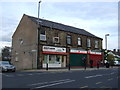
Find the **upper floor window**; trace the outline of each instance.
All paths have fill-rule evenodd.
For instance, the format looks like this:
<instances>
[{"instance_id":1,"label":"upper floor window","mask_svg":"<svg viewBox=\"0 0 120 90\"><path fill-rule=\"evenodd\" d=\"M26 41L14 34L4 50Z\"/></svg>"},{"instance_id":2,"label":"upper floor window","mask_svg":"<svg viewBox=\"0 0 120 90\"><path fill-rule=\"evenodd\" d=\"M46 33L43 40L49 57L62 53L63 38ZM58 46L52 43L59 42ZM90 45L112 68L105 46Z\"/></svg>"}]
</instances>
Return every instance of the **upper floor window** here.
<instances>
[{"instance_id":1,"label":"upper floor window","mask_svg":"<svg viewBox=\"0 0 120 90\"><path fill-rule=\"evenodd\" d=\"M82 46L81 45L81 39L82 38L78 37L78 45Z\"/></svg>"},{"instance_id":2,"label":"upper floor window","mask_svg":"<svg viewBox=\"0 0 120 90\"><path fill-rule=\"evenodd\" d=\"M46 41L46 31L44 30L40 30L40 40L45 41Z\"/></svg>"},{"instance_id":3,"label":"upper floor window","mask_svg":"<svg viewBox=\"0 0 120 90\"><path fill-rule=\"evenodd\" d=\"M23 39L19 39L20 43L21 46L23 43Z\"/></svg>"},{"instance_id":4,"label":"upper floor window","mask_svg":"<svg viewBox=\"0 0 120 90\"><path fill-rule=\"evenodd\" d=\"M87 39L87 47L91 47L91 40L89 39Z\"/></svg>"},{"instance_id":5,"label":"upper floor window","mask_svg":"<svg viewBox=\"0 0 120 90\"><path fill-rule=\"evenodd\" d=\"M67 35L67 44L71 44L71 36L69 35Z\"/></svg>"},{"instance_id":6,"label":"upper floor window","mask_svg":"<svg viewBox=\"0 0 120 90\"><path fill-rule=\"evenodd\" d=\"M98 40L95 40L95 48L98 48Z\"/></svg>"}]
</instances>

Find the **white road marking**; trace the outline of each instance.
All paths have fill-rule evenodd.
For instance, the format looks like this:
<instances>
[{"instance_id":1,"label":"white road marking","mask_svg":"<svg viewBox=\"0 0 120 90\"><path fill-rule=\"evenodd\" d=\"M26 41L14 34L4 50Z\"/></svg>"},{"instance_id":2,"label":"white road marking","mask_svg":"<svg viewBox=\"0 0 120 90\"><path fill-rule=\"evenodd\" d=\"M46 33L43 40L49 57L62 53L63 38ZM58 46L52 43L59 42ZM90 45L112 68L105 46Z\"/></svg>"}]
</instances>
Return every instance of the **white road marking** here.
<instances>
[{"instance_id":1,"label":"white road marking","mask_svg":"<svg viewBox=\"0 0 120 90\"><path fill-rule=\"evenodd\" d=\"M17 74L17 76L25 76L22 74Z\"/></svg>"},{"instance_id":2,"label":"white road marking","mask_svg":"<svg viewBox=\"0 0 120 90\"><path fill-rule=\"evenodd\" d=\"M64 81L71 80L69 79L63 79L65 80L61 80L48 82L37 83L28 85L29 86L39 85L43 84L52 83Z\"/></svg>"},{"instance_id":3,"label":"white road marking","mask_svg":"<svg viewBox=\"0 0 120 90\"><path fill-rule=\"evenodd\" d=\"M83 87L79 87L82 88L87 88L89 86L81 86Z\"/></svg>"},{"instance_id":4,"label":"white road marking","mask_svg":"<svg viewBox=\"0 0 120 90\"><path fill-rule=\"evenodd\" d=\"M109 81L114 80L112 79L114 78L110 78L110 79L107 80Z\"/></svg>"},{"instance_id":5,"label":"white road marking","mask_svg":"<svg viewBox=\"0 0 120 90\"><path fill-rule=\"evenodd\" d=\"M10 77L14 77L14 75L8 75L4 74L4 76Z\"/></svg>"},{"instance_id":6,"label":"white road marking","mask_svg":"<svg viewBox=\"0 0 120 90\"><path fill-rule=\"evenodd\" d=\"M27 74L30 75L34 75L32 74Z\"/></svg>"},{"instance_id":7,"label":"white road marking","mask_svg":"<svg viewBox=\"0 0 120 90\"><path fill-rule=\"evenodd\" d=\"M94 75L92 76L88 76L84 78L92 78L102 76L104 75Z\"/></svg>"},{"instance_id":8,"label":"white road marking","mask_svg":"<svg viewBox=\"0 0 120 90\"><path fill-rule=\"evenodd\" d=\"M98 82L95 84L101 84L103 82Z\"/></svg>"},{"instance_id":9,"label":"white road marking","mask_svg":"<svg viewBox=\"0 0 120 90\"><path fill-rule=\"evenodd\" d=\"M109 74L111 74L111 75L116 73L113 73L115 72Z\"/></svg>"},{"instance_id":10,"label":"white road marking","mask_svg":"<svg viewBox=\"0 0 120 90\"><path fill-rule=\"evenodd\" d=\"M76 80L71 80L67 81L61 82L51 84L45 85L38 87L34 87L37 88L42 88L52 86L65 83L74 82Z\"/></svg>"}]
</instances>

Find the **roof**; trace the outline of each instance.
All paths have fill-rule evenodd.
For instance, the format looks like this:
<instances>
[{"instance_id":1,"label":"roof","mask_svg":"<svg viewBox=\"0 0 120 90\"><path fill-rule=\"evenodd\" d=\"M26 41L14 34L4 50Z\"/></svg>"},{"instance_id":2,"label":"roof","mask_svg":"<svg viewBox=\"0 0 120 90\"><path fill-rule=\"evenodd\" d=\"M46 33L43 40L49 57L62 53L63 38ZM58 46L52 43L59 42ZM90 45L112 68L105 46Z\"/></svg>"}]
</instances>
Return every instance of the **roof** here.
<instances>
[{"instance_id":1,"label":"roof","mask_svg":"<svg viewBox=\"0 0 120 90\"><path fill-rule=\"evenodd\" d=\"M62 31L70 32L74 33L88 36L96 38L103 39L101 38L96 36L83 29L81 29L71 26L66 25L59 23L47 20L43 19L39 19L40 24L43 26L52 28L61 30ZM26 15L31 19L31 20L37 24L38 22L38 18Z\"/></svg>"}]
</instances>

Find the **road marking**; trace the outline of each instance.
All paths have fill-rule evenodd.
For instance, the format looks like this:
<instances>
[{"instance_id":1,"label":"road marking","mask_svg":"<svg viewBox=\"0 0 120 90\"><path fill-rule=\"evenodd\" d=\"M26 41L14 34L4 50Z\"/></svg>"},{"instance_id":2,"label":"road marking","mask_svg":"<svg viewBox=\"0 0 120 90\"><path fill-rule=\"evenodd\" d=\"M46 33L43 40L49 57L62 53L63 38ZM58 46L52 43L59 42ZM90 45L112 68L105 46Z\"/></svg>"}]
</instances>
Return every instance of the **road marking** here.
<instances>
[{"instance_id":1,"label":"road marking","mask_svg":"<svg viewBox=\"0 0 120 90\"><path fill-rule=\"evenodd\" d=\"M39 85L43 84L52 83L63 81L67 81L71 79L65 79L63 80L54 81L48 82L44 82L40 83L30 84L29 86Z\"/></svg>"},{"instance_id":2,"label":"road marking","mask_svg":"<svg viewBox=\"0 0 120 90\"><path fill-rule=\"evenodd\" d=\"M79 87L82 88L87 88L89 86L81 86L83 87Z\"/></svg>"},{"instance_id":3,"label":"road marking","mask_svg":"<svg viewBox=\"0 0 120 90\"><path fill-rule=\"evenodd\" d=\"M109 78L111 79L108 79L108 81L113 80L113 78Z\"/></svg>"},{"instance_id":4,"label":"road marking","mask_svg":"<svg viewBox=\"0 0 120 90\"><path fill-rule=\"evenodd\" d=\"M101 84L103 82L98 82L95 84Z\"/></svg>"},{"instance_id":5,"label":"road marking","mask_svg":"<svg viewBox=\"0 0 120 90\"><path fill-rule=\"evenodd\" d=\"M52 86L61 84L65 83L74 82L76 80L70 80L68 81L60 82L51 84L45 85L38 87L34 87L37 88L42 88Z\"/></svg>"},{"instance_id":6,"label":"road marking","mask_svg":"<svg viewBox=\"0 0 120 90\"><path fill-rule=\"evenodd\" d=\"M17 74L17 76L25 76L22 74Z\"/></svg>"},{"instance_id":7,"label":"road marking","mask_svg":"<svg viewBox=\"0 0 120 90\"><path fill-rule=\"evenodd\" d=\"M27 74L30 75L34 75L32 74Z\"/></svg>"},{"instance_id":8,"label":"road marking","mask_svg":"<svg viewBox=\"0 0 120 90\"><path fill-rule=\"evenodd\" d=\"M12 75L8 75L4 74L4 76L11 77L15 77Z\"/></svg>"},{"instance_id":9,"label":"road marking","mask_svg":"<svg viewBox=\"0 0 120 90\"><path fill-rule=\"evenodd\" d=\"M43 73L35 73L39 75L44 74L49 74L45 72Z\"/></svg>"},{"instance_id":10,"label":"road marking","mask_svg":"<svg viewBox=\"0 0 120 90\"><path fill-rule=\"evenodd\" d=\"M93 76L88 76L84 78L92 78L102 76L104 75L95 75Z\"/></svg>"},{"instance_id":11,"label":"road marking","mask_svg":"<svg viewBox=\"0 0 120 90\"><path fill-rule=\"evenodd\" d=\"M116 73L113 72L109 74L111 74L111 75Z\"/></svg>"}]
</instances>

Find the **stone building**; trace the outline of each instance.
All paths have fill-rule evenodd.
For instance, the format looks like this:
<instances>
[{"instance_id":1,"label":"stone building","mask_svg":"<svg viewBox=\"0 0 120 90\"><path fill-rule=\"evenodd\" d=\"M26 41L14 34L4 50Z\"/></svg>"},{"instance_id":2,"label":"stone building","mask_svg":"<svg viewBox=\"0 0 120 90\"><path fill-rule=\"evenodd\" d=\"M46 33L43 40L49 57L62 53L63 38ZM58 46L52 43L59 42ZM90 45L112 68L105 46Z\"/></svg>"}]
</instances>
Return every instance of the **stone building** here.
<instances>
[{"instance_id":1,"label":"stone building","mask_svg":"<svg viewBox=\"0 0 120 90\"><path fill-rule=\"evenodd\" d=\"M42 19L39 19L35 17L29 16L24 14L17 28L12 37L12 62L16 65L17 69L25 69L42 68L46 68L46 66L47 64L49 68L62 68L66 67L70 65L72 67L80 66L84 66L82 59L84 56L86 61L87 59L87 63L89 66L89 61L90 59L94 61L94 66L95 66L98 60L102 60L102 52L101 54L102 46L102 39L94 35L83 29L81 29L66 25ZM39 26L38 24L39 21Z\"/></svg>"}]
</instances>

